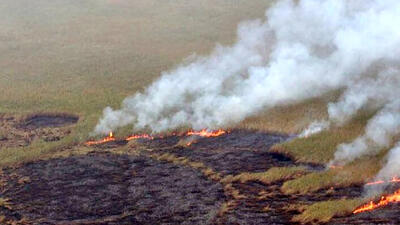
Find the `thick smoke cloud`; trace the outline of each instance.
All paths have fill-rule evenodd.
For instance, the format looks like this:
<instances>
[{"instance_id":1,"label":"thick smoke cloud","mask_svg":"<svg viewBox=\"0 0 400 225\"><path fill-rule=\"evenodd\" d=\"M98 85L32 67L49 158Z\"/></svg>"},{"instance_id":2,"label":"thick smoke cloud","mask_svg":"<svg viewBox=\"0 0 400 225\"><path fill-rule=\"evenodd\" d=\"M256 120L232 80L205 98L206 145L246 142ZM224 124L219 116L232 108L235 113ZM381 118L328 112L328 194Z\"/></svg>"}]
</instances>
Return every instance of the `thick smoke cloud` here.
<instances>
[{"instance_id":1,"label":"thick smoke cloud","mask_svg":"<svg viewBox=\"0 0 400 225\"><path fill-rule=\"evenodd\" d=\"M329 106L330 117L332 121L345 121L367 104L385 105L378 97L375 102L369 100L376 95L366 92L370 81L379 89L380 83L391 86L391 82L386 82L383 74L388 73L398 74L389 69L399 62L400 20L400 2L396 0L322 0L282 0L266 11L266 19L244 23L239 26L237 43L230 47L217 46L209 57L199 57L190 63L180 66L176 69L165 73L144 92L125 99L120 109L106 108L102 117L95 129L95 133L106 133L119 127L132 124L136 130L150 128L154 133L183 126L190 126L195 129L208 128L212 129L232 125L261 110L318 96L327 92L338 89L346 90L340 101ZM386 96L381 97L387 101Z\"/></svg>"}]
</instances>

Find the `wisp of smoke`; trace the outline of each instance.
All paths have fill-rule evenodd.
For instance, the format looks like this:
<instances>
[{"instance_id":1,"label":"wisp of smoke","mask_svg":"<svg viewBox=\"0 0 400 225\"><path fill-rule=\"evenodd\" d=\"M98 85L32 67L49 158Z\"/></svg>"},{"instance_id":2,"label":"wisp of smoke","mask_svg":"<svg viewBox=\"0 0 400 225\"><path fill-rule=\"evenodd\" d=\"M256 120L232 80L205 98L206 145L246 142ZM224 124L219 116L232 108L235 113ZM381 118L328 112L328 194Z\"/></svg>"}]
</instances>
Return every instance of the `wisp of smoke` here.
<instances>
[{"instance_id":1,"label":"wisp of smoke","mask_svg":"<svg viewBox=\"0 0 400 225\"><path fill-rule=\"evenodd\" d=\"M315 121L311 123L303 132L298 135L298 137L303 138L307 138L312 135L320 132L329 128L330 124L328 121Z\"/></svg>"},{"instance_id":2,"label":"wisp of smoke","mask_svg":"<svg viewBox=\"0 0 400 225\"><path fill-rule=\"evenodd\" d=\"M398 100L388 104L381 110L369 121L367 125L365 134L359 137L352 142L347 144L343 144L338 147L338 150L335 154L335 159L330 163L335 164L343 164L368 154L370 155L375 154L383 147L388 147L392 142L392 138L396 135L400 134L400 101Z\"/></svg>"},{"instance_id":3,"label":"wisp of smoke","mask_svg":"<svg viewBox=\"0 0 400 225\"><path fill-rule=\"evenodd\" d=\"M399 178L400 164L399 162L400 158L400 142L398 142L389 152L386 157L386 162L385 166L383 166L375 178L375 181L386 181L386 182L380 185L372 185L368 186L368 185L364 187L365 191L365 193L368 197L372 197L377 195L383 192L385 189L390 183L389 181L393 179L394 178Z\"/></svg>"},{"instance_id":4,"label":"wisp of smoke","mask_svg":"<svg viewBox=\"0 0 400 225\"><path fill-rule=\"evenodd\" d=\"M183 126L190 126L194 129L217 128L234 124L255 113L278 105L287 104L318 96L336 89L348 89L340 102L329 107L333 119L338 120L349 117L367 101L368 95L358 97L358 92L363 92L362 84L370 79L376 79L376 74L382 72L398 62L400 33L400 2L396 0L372 0L368 1L354 0L282 0L266 11L266 19L242 23L238 29L237 43L229 47L217 46L210 56L198 58L188 64L182 65L171 71L162 73L161 77L143 92L127 98L123 102L121 108L115 110L107 107L95 129L96 133L106 133L119 127L131 124L137 129L150 128L154 133Z\"/></svg>"}]
</instances>

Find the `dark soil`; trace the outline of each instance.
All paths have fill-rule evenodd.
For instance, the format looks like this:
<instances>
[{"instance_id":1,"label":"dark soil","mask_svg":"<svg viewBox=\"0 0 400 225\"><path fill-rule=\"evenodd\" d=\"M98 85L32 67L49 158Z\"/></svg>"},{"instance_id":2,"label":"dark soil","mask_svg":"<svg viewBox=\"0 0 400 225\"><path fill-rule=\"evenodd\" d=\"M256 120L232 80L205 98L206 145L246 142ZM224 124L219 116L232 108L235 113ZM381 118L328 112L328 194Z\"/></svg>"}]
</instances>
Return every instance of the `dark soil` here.
<instances>
[{"instance_id":1,"label":"dark soil","mask_svg":"<svg viewBox=\"0 0 400 225\"><path fill-rule=\"evenodd\" d=\"M293 216L299 213L288 207L292 204L306 205L321 201L338 199L359 197L362 190L362 186L356 186L338 189L327 189L305 195L286 195L280 192L280 188L283 182L277 182L270 185L266 185L259 182L253 182L241 183L234 182L233 186L246 198L235 200L236 207L220 219L220 224L292 224L291 219Z\"/></svg>"},{"instance_id":2,"label":"dark soil","mask_svg":"<svg viewBox=\"0 0 400 225\"><path fill-rule=\"evenodd\" d=\"M27 129L36 129L46 127L61 127L77 123L79 119L79 117L73 115L63 114L35 114L37 115L33 115L29 116L22 121L19 125L19 127Z\"/></svg>"},{"instance_id":3,"label":"dark soil","mask_svg":"<svg viewBox=\"0 0 400 225\"><path fill-rule=\"evenodd\" d=\"M219 137L209 138L198 138L189 148L179 145L180 140L188 137L175 136L150 140L143 139L130 142L129 146L137 155L124 155L112 154L116 147L127 145L127 141L117 141L94 146L92 152L86 155L27 163L15 168L5 168L0 175L0 198L9 199L10 206L0 206L0 215L5 215L5 222L28 220L27 224L202 224L293 224L290 218L300 213L289 205L308 205L319 201L359 197L362 193L362 185L347 187L326 189L304 195L285 195L280 190L283 180L269 185L253 181L245 183L236 182L229 184L237 193L228 190L226 184L221 184L208 178L199 171L190 167L152 159L153 154L169 153L177 157L184 157L193 162L201 162L223 176L234 175L243 172L256 172L265 171L272 167L301 165L294 162L286 156L268 152L269 148L272 144L283 141L287 138L283 135L237 130ZM331 224L397 224L400 208L393 205L371 212L332 219ZM221 205L229 202L229 209L221 212ZM311 171L320 169L319 165L308 165Z\"/></svg>"},{"instance_id":4,"label":"dark soil","mask_svg":"<svg viewBox=\"0 0 400 225\"><path fill-rule=\"evenodd\" d=\"M207 166L224 175L235 175L244 172L258 172L265 171L272 167L293 165L291 159L282 155L268 152L268 149L274 144L285 140L287 138L282 135L269 135L259 132L253 132L241 130L237 130L225 135L219 137L205 138L201 138L188 147L173 147L167 151L181 157L185 157L193 161L202 162ZM166 150L157 150L161 152Z\"/></svg>"},{"instance_id":5,"label":"dark soil","mask_svg":"<svg viewBox=\"0 0 400 225\"><path fill-rule=\"evenodd\" d=\"M95 224L99 221L106 221L98 224L205 224L210 222L215 216L220 206L225 199L222 186L207 179L198 171L188 168L155 161L146 157L106 154L92 154L85 156L78 156L62 159L56 159L31 163L16 169L5 169L1 178L8 181L7 188L1 188L3 198L12 198L12 204L17 206L13 215L0 209L0 213L9 214L10 218L16 220L22 217L28 218L32 224L56 224L60 223L73 224ZM21 182L24 177L29 177L29 181Z\"/></svg>"},{"instance_id":6,"label":"dark soil","mask_svg":"<svg viewBox=\"0 0 400 225\"><path fill-rule=\"evenodd\" d=\"M40 139L47 142L59 141L60 140L71 132L71 125L77 122L78 117L74 116L70 116L62 114L60 115L37 115L29 116L24 119L20 119L15 117L11 115L0 114L0 149L8 147L20 147L27 146L36 140Z\"/></svg>"}]
</instances>

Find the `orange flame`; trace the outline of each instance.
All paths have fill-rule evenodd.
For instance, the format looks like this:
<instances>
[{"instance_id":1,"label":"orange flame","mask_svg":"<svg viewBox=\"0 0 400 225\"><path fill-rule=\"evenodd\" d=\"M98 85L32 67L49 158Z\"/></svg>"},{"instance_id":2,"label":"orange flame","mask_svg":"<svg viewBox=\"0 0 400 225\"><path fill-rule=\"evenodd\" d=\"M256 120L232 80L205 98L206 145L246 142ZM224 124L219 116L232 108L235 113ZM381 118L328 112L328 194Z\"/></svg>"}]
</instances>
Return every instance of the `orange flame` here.
<instances>
[{"instance_id":1,"label":"orange flame","mask_svg":"<svg viewBox=\"0 0 400 225\"><path fill-rule=\"evenodd\" d=\"M388 181L380 180L372 182L366 183L367 186L374 185L389 183L400 183L400 179L396 177L393 177L392 179Z\"/></svg>"},{"instance_id":2,"label":"orange flame","mask_svg":"<svg viewBox=\"0 0 400 225\"><path fill-rule=\"evenodd\" d=\"M194 134L194 136L209 137L215 137L220 136L226 133L227 132L223 130L209 131L206 129L202 129L204 130L196 131L190 131L185 135L189 136L193 136Z\"/></svg>"},{"instance_id":3,"label":"orange flame","mask_svg":"<svg viewBox=\"0 0 400 225\"><path fill-rule=\"evenodd\" d=\"M343 169L343 166L334 165L330 165L329 168L332 169Z\"/></svg>"},{"instance_id":4,"label":"orange flame","mask_svg":"<svg viewBox=\"0 0 400 225\"><path fill-rule=\"evenodd\" d=\"M190 131L185 135L189 136L196 135L194 136L209 137L216 137L224 134L228 132L222 130L212 131L208 131L204 129L200 131ZM106 137L101 140L95 141L89 141L84 144L88 145L88 146L101 144L109 142L114 141L117 139L114 137L112 132L110 132L109 136ZM155 138L154 137L148 134L136 134L125 138L124 140L129 141L137 139L147 139L152 140ZM172 133L173 136L177 136L177 133ZM156 136L159 138L163 138L163 136ZM188 146L192 144L191 142Z\"/></svg>"},{"instance_id":5,"label":"orange flame","mask_svg":"<svg viewBox=\"0 0 400 225\"><path fill-rule=\"evenodd\" d=\"M87 144L88 146L101 144L117 140L114 138L116 137L114 137L112 132L110 132L108 137L103 138L102 140L94 141L90 141L86 142L86 146Z\"/></svg>"},{"instance_id":6,"label":"orange flame","mask_svg":"<svg viewBox=\"0 0 400 225\"><path fill-rule=\"evenodd\" d=\"M364 184L368 186L372 185L376 185L386 183L385 181L381 180L377 181L371 182Z\"/></svg>"},{"instance_id":7,"label":"orange flame","mask_svg":"<svg viewBox=\"0 0 400 225\"><path fill-rule=\"evenodd\" d=\"M386 196L382 196L379 202L375 203L372 200L371 202L360 207L353 211L353 214L357 214L362 212L374 210L374 209L388 205L390 203L400 202L400 189L393 194Z\"/></svg>"},{"instance_id":8,"label":"orange flame","mask_svg":"<svg viewBox=\"0 0 400 225\"><path fill-rule=\"evenodd\" d=\"M147 134L143 134L141 135L134 135L130 136L125 139L127 141L138 139L149 139L151 140L155 138Z\"/></svg>"}]
</instances>

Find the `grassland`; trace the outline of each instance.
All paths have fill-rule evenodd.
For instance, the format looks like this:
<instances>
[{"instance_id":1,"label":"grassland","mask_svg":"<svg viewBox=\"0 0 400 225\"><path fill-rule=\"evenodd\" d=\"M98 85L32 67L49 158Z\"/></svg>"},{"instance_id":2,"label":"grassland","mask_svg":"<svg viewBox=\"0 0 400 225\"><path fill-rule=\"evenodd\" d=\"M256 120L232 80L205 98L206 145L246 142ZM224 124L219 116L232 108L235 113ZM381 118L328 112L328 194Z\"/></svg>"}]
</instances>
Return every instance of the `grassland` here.
<instances>
[{"instance_id":1,"label":"grassland","mask_svg":"<svg viewBox=\"0 0 400 225\"><path fill-rule=\"evenodd\" d=\"M28 147L0 150L0 165L7 165L17 162L37 159L60 148L86 140L97 122L105 106L118 107L124 98L142 90L159 76L162 71L172 69L184 59L194 53L206 54L212 50L216 43L229 44L234 43L237 24L241 21L262 17L267 7L272 1L255 0L250 2L242 0L236 1L221 0L215 1L207 0L198 2L145 0L91 0L82 2L41 0L34 2L26 0L20 1L5 0L0 8L0 51L0 113L19 115L41 112L64 112L79 115L80 119L70 136L58 142L52 143L37 142ZM130 128L119 130L116 135L130 132Z\"/></svg>"},{"instance_id":2,"label":"grassland","mask_svg":"<svg viewBox=\"0 0 400 225\"><path fill-rule=\"evenodd\" d=\"M313 204L309 206L306 206L302 214L296 216L292 219L294 222L309 223L324 223L329 222L330 219L335 216L340 216L347 215L349 211L352 211L356 207L362 203L362 199L355 199L351 200L343 199L340 200L325 201Z\"/></svg>"},{"instance_id":3,"label":"grassland","mask_svg":"<svg viewBox=\"0 0 400 225\"><path fill-rule=\"evenodd\" d=\"M38 141L27 147L0 149L0 166L39 159L50 154L57 154L61 148L86 140L95 125L105 106L117 107L125 97L141 90L158 77L161 72L172 68L192 53L208 54L216 43L229 44L234 41L237 23L242 20L262 17L265 9L272 1L253 0L253 1L206 0L198 2L179 0L175 1L141 0L130 1L116 0L85 1L76 5L61 1L21 1L5 0L0 10L0 91L0 113L7 113L17 115L40 112L65 112L79 115L80 119L70 135L58 142L49 143ZM266 183L283 178L288 179L281 188L284 193L298 193L311 192L331 186L346 186L362 182L374 176L380 166L382 155L357 161L339 170L332 170L303 174L301 168L276 169L257 174L242 174L234 178L244 182L248 180L259 179ZM275 146L272 150L290 155L299 162L326 163L331 159L338 144L349 141L361 134L370 114L365 112L343 127L335 127L308 138L298 139ZM263 112L242 122L238 127L268 131L291 133L299 132L311 122L316 119L326 118L326 102L337 98L338 92L323 97L287 106L283 106ZM359 199L341 200L335 203L323 202L308 206L302 214L294 219L303 222L329 220L332 216L346 214L359 204ZM161 159L174 160L165 154ZM214 173L205 169L204 174L214 175ZM178 163L188 164L182 159ZM130 129L123 129L118 135Z\"/></svg>"}]
</instances>

